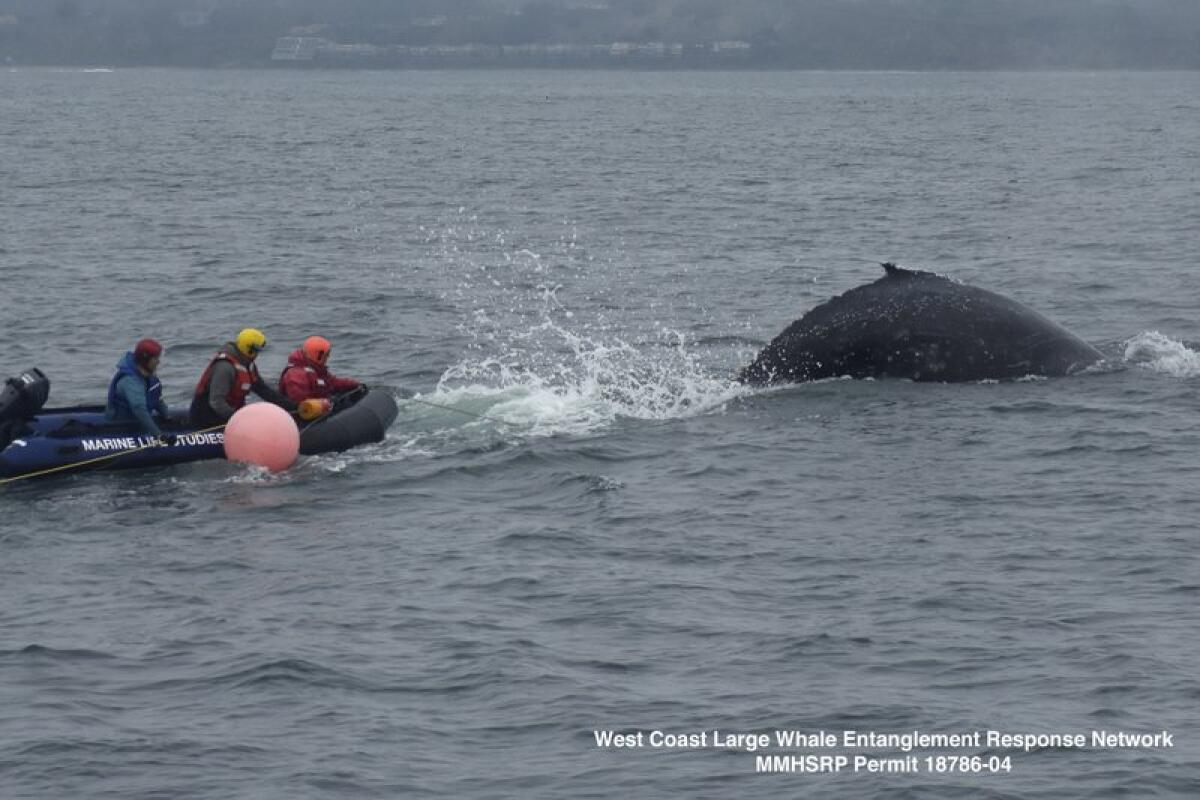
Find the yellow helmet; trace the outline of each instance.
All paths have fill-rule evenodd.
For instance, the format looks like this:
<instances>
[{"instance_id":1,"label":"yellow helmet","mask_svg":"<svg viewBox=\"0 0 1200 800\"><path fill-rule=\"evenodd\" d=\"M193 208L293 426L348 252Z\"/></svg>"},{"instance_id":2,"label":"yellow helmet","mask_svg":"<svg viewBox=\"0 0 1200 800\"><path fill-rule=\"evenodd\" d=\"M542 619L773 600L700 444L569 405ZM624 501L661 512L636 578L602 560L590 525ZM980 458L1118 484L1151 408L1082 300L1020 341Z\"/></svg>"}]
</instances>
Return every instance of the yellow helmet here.
<instances>
[{"instance_id":1,"label":"yellow helmet","mask_svg":"<svg viewBox=\"0 0 1200 800\"><path fill-rule=\"evenodd\" d=\"M251 328L246 328L239 332L235 340L236 348L240 353L248 358L252 359L256 357L259 351L263 350L266 346L266 339L264 334L257 329Z\"/></svg>"}]
</instances>

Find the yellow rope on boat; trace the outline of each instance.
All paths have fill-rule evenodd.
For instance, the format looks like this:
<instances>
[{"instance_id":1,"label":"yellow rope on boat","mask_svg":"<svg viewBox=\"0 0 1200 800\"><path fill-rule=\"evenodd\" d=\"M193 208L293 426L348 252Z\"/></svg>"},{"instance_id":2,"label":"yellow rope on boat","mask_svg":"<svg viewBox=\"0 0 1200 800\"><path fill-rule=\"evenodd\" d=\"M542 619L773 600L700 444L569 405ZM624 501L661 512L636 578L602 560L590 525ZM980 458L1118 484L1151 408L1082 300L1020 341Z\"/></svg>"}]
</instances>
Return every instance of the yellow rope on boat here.
<instances>
[{"instance_id":1,"label":"yellow rope on boat","mask_svg":"<svg viewBox=\"0 0 1200 800\"><path fill-rule=\"evenodd\" d=\"M0 485L6 484L21 480L43 476L72 469L83 467L102 462L147 449L161 446L158 441L133 448L108 454L83 461L75 462L0 480ZM222 424L198 431L189 431L188 435L208 433L225 428L226 424Z\"/></svg>"}]
</instances>

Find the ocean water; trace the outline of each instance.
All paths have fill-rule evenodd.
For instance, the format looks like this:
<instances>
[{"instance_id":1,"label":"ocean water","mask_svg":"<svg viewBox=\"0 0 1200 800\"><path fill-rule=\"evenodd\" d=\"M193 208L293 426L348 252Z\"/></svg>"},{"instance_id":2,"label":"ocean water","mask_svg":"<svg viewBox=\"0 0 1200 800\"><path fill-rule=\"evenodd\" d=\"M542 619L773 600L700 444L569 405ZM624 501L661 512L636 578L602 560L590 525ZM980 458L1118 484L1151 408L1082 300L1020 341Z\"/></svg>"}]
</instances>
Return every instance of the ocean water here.
<instances>
[{"instance_id":1,"label":"ocean water","mask_svg":"<svg viewBox=\"0 0 1200 800\"><path fill-rule=\"evenodd\" d=\"M267 331L267 375L311 332L334 341L334 371L414 393L383 444L304 460L280 475L220 462L149 472L97 473L0 486L0 795L6 798L1195 797L1200 791L1200 565L1197 558L1200 338L1196 248L1200 219L1200 74L394 72L0 71L0 315L6 375L37 365L53 380L52 404L99 400L118 356L142 335L164 341L167 399L182 406L212 350L247 324ZM1016 297L1100 347L1106 364L1073 378L959 385L844 380L766 390L740 388L730 376L785 325L822 300L877 277L886 258ZM592 732L843 732L1171 732L1174 747L984 747L912 753L1011 757L1007 772L763 774L745 747L600 748ZM810 747L770 755L863 753Z\"/></svg>"}]
</instances>

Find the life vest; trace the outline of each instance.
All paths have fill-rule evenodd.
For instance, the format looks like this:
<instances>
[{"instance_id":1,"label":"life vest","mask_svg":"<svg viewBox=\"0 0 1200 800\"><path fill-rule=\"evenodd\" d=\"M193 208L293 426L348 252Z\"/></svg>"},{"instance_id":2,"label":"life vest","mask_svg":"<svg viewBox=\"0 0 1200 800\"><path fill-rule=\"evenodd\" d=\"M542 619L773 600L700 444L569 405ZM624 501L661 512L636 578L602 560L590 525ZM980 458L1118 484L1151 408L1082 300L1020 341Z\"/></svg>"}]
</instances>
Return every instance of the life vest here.
<instances>
[{"instance_id":1,"label":"life vest","mask_svg":"<svg viewBox=\"0 0 1200 800\"><path fill-rule=\"evenodd\" d=\"M306 397L328 398L331 393L323 372L307 364L302 365L290 364L283 371L280 378L281 390L288 371L295 369L303 369L309 390Z\"/></svg>"},{"instance_id":2,"label":"life vest","mask_svg":"<svg viewBox=\"0 0 1200 800\"><path fill-rule=\"evenodd\" d=\"M132 376L145 386L145 399L147 412L152 413L159 408L162 396L162 384L156 375L145 376L137 367L132 352L127 352L118 365L108 388L107 405L113 412L115 419L135 419L134 414L125 398L117 389L118 382L125 376Z\"/></svg>"},{"instance_id":3,"label":"life vest","mask_svg":"<svg viewBox=\"0 0 1200 800\"><path fill-rule=\"evenodd\" d=\"M245 403L247 396L259 378L256 366L252 363L248 366L229 354L226 349L221 349L207 366L198 383L194 393L194 397L203 397L207 403L207 393L213 369L221 361L229 362L236 370L235 382L225 397L226 402L234 409L241 408Z\"/></svg>"}]
</instances>

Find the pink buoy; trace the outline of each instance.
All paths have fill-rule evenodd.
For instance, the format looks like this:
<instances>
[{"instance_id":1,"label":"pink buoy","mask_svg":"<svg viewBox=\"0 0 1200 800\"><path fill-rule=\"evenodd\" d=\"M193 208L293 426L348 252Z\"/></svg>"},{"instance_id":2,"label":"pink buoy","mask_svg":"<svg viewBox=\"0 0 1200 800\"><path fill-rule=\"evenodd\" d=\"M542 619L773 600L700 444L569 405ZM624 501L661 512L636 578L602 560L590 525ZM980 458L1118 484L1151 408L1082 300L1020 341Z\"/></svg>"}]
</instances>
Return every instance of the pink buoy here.
<instances>
[{"instance_id":1,"label":"pink buoy","mask_svg":"<svg viewBox=\"0 0 1200 800\"><path fill-rule=\"evenodd\" d=\"M293 464L299 454L299 431L291 416L280 407L266 402L260 402L247 405L237 411L226 425L224 435L224 448L227 459L261 466L276 472L286 469Z\"/></svg>"}]
</instances>

